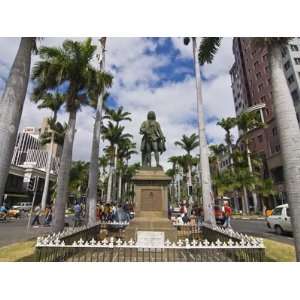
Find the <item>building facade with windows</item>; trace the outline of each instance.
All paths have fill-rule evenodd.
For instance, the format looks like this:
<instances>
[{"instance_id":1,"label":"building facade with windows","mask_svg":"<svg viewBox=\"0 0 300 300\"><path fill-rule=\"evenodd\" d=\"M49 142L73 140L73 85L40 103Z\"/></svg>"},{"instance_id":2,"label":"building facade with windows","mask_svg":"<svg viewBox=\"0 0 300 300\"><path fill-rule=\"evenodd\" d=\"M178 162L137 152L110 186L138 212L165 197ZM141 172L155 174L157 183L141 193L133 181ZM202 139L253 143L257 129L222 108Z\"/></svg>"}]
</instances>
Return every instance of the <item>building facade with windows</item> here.
<instances>
[{"instance_id":1,"label":"building facade with windows","mask_svg":"<svg viewBox=\"0 0 300 300\"><path fill-rule=\"evenodd\" d=\"M265 167L264 176L273 178L279 193L278 201L274 201L273 206L286 201L280 145L273 108L271 78L269 63L269 57L267 48L256 48L251 44L251 40L247 38L233 38L233 50L235 61L230 71L235 108L237 115L247 111L257 111L260 115L262 121L265 125L265 128L256 129L249 133L250 146L250 152L260 154L263 159ZM288 46L282 49L282 56L286 79L293 99L298 120L300 120L300 54L300 38L295 38L290 41Z\"/></svg>"},{"instance_id":2,"label":"building facade with windows","mask_svg":"<svg viewBox=\"0 0 300 300\"><path fill-rule=\"evenodd\" d=\"M18 133L10 168L9 175L6 183L5 194L5 203L9 205L9 206L19 202L31 201L35 192L36 196L36 204L41 200L45 178L49 144L45 145L41 145L40 140L39 141L41 134L47 130L47 121L43 119L42 128L28 127L24 128L22 132ZM56 180L59 168L59 162L61 151L61 146L54 144L53 148L50 175L50 184L54 184ZM37 187L33 191L30 185L34 181Z\"/></svg>"}]
</instances>

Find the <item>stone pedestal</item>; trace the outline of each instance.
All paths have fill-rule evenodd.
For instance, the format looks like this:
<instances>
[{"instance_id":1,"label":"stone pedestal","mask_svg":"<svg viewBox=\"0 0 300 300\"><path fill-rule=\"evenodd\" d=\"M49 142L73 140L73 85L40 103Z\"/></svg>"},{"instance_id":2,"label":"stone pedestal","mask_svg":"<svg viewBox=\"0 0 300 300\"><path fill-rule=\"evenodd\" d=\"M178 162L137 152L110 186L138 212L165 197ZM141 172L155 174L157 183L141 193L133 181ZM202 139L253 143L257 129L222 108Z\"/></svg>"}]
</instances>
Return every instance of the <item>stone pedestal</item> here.
<instances>
[{"instance_id":1,"label":"stone pedestal","mask_svg":"<svg viewBox=\"0 0 300 300\"><path fill-rule=\"evenodd\" d=\"M171 241L177 241L177 232L168 218L168 185L171 179L171 178L165 175L163 169L159 168L141 168L133 178L135 195L135 218L130 223L125 232L125 236L126 240L132 239L136 240L137 231L160 231L165 233L165 238Z\"/></svg>"}]
</instances>

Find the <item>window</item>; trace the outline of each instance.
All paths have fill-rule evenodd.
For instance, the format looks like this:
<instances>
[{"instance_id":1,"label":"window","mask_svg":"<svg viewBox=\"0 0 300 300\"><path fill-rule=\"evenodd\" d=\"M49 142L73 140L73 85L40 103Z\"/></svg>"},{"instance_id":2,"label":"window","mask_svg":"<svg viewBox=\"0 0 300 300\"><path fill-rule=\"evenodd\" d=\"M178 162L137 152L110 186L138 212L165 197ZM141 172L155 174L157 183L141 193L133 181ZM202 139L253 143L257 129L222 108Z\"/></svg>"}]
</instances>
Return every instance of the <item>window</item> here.
<instances>
[{"instance_id":1,"label":"window","mask_svg":"<svg viewBox=\"0 0 300 300\"><path fill-rule=\"evenodd\" d=\"M300 58L294 58L295 63L298 65L300 65Z\"/></svg>"},{"instance_id":2,"label":"window","mask_svg":"<svg viewBox=\"0 0 300 300\"><path fill-rule=\"evenodd\" d=\"M258 142L261 143L263 142L263 137L264 136L260 135L258 137Z\"/></svg>"},{"instance_id":3,"label":"window","mask_svg":"<svg viewBox=\"0 0 300 300\"><path fill-rule=\"evenodd\" d=\"M265 72L268 73L269 73L270 69L269 66L266 66L265 68Z\"/></svg>"},{"instance_id":4,"label":"window","mask_svg":"<svg viewBox=\"0 0 300 300\"><path fill-rule=\"evenodd\" d=\"M276 145L275 148L276 152L280 152L280 145Z\"/></svg>"},{"instance_id":5,"label":"window","mask_svg":"<svg viewBox=\"0 0 300 300\"><path fill-rule=\"evenodd\" d=\"M283 48L281 52L282 53L282 57L285 57L287 52L286 48Z\"/></svg>"},{"instance_id":6,"label":"window","mask_svg":"<svg viewBox=\"0 0 300 300\"><path fill-rule=\"evenodd\" d=\"M266 99L266 96L262 96L261 98L261 102L264 103L265 103Z\"/></svg>"},{"instance_id":7,"label":"window","mask_svg":"<svg viewBox=\"0 0 300 300\"><path fill-rule=\"evenodd\" d=\"M272 215L279 216L282 214L282 209L284 208L276 208L272 211Z\"/></svg>"},{"instance_id":8,"label":"window","mask_svg":"<svg viewBox=\"0 0 300 300\"><path fill-rule=\"evenodd\" d=\"M256 75L256 77L257 79L261 79L261 73L259 71Z\"/></svg>"},{"instance_id":9,"label":"window","mask_svg":"<svg viewBox=\"0 0 300 300\"><path fill-rule=\"evenodd\" d=\"M255 56L256 52L256 51L255 49L252 53L252 56Z\"/></svg>"},{"instance_id":10,"label":"window","mask_svg":"<svg viewBox=\"0 0 300 300\"><path fill-rule=\"evenodd\" d=\"M267 55L266 53L263 57L263 61L267 61L268 56Z\"/></svg>"},{"instance_id":11,"label":"window","mask_svg":"<svg viewBox=\"0 0 300 300\"><path fill-rule=\"evenodd\" d=\"M291 93L291 95L294 101L298 101L299 99L299 95L297 90L293 90Z\"/></svg>"},{"instance_id":12,"label":"window","mask_svg":"<svg viewBox=\"0 0 300 300\"><path fill-rule=\"evenodd\" d=\"M258 87L259 92L261 92L263 89L263 84L260 84Z\"/></svg>"},{"instance_id":13,"label":"window","mask_svg":"<svg viewBox=\"0 0 300 300\"><path fill-rule=\"evenodd\" d=\"M259 62L257 60L254 64L254 67L257 68L259 64Z\"/></svg>"},{"instance_id":14,"label":"window","mask_svg":"<svg viewBox=\"0 0 300 300\"><path fill-rule=\"evenodd\" d=\"M298 46L293 44L291 44L290 47L292 51L299 51Z\"/></svg>"},{"instance_id":15,"label":"window","mask_svg":"<svg viewBox=\"0 0 300 300\"><path fill-rule=\"evenodd\" d=\"M290 61L287 61L284 65L285 70L287 71L290 67Z\"/></svg>"},{"instance_id":16,"label":"window","mask_svg":"<svg viewBox=\"0 0 300 300\"><path fill-rule=\"evenodd\" d=\"M275 136L277 135L277 127L274 127L272 130L272 135Z\"/></svg>"},{"instance_id":17,"label":"window","mask_svg":"<svg viewBox=\"0 0 300 300\"><path fill-rule=\"evenodd\" d=\"M269 78L268 80L268 84L270 87L271 83L271 78Z\"/></svg>"},{"instance_id":18,"label":"window","mask_svg":"<svg viewBox=\"0 0 300 300\"><path fill-rule=\"evenodd\" d=\"M290 76L289 76L287 80L289 84L293 83L295 80L293 75L292 75Z\"/></svg>"}]
</instances>

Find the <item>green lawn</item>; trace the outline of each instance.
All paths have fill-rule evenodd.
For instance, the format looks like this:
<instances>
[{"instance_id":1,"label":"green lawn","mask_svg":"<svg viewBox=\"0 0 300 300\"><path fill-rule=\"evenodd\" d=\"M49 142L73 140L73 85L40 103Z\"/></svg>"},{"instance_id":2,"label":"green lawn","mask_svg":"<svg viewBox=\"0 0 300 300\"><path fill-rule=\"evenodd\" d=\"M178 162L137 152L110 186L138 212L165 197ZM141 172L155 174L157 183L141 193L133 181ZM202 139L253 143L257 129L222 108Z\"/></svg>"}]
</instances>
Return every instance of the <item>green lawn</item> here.
<instances>
[{"instance_id":1,"label":"green lawn","mask_svg":"<svg viewBox=\"0 0 300 300\"><path fill-rule=\"evenodd\" d=\"M295 250L293 245L282 243L268 239L264 239L264 242L266 250L266 261L271 262L294 262L296 261Z\"/></svg>"},{"instance_id":2,"label":"green lawn","mask_svg":"<svg viewBox=\"0 0 300 300\"><path fill-rule=\"evenodd\" d=\"M0 248L0 262L26 262L35 261L35 259L34 255L36 239L35 239L27 241L13 244L6 246Z\"/></svg>"}]
</instances>

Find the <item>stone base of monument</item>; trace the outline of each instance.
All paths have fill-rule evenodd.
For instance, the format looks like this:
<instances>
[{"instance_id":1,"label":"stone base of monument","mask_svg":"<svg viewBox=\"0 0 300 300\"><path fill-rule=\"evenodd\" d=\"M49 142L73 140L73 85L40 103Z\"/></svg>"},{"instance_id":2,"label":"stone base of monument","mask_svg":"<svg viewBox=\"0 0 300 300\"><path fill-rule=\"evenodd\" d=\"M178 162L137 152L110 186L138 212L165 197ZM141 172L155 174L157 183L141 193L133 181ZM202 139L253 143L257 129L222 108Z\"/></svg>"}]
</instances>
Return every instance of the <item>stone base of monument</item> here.
<instances>
[{"instance_id":1,"label":"stone base of monument","mask_svg":"<svg viewBox=\"0 0 300 300\"><path fill-rule=\"evenodd\" d=\"M173 242L177 240L177 231L171 223L171 222L168 218L168 185L171 179L170 177L166 176L162 168L141 168L133 178L135 195L135 218L130 223L125 232L125 239L127 240L132 239L137 240L138 236L138 231L149 232L149 236L155 232L163 232L165 239L168 239Z\"/></svg>"}]
</instances>

